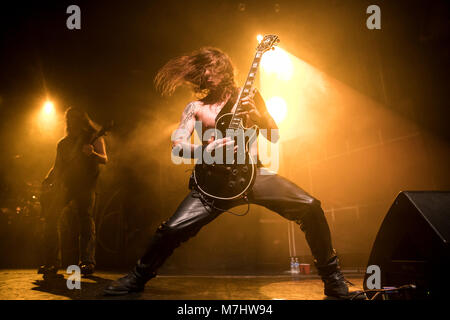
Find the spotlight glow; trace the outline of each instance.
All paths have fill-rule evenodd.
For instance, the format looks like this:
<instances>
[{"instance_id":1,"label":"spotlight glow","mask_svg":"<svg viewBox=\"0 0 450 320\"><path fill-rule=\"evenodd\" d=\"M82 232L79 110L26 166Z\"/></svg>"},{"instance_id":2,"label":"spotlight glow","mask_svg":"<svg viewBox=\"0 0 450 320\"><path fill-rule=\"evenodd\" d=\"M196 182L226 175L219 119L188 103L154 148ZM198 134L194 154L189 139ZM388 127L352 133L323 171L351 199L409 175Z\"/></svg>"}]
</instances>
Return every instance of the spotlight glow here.
<instances>
[{"instance_id":1,"label":"spotlight glow","mask_svg":"<svg viewBox=\"0 0 450 320\"><path fill-rule=\"evenodd\" d=\"M261 67L263 71L268 74L275 74L279 78L286 81L291 79L293 74L293 64L290 57L288 53L279 47L275 47L275 49L267 52L263 55L261 62Z\"/></svg>"},{"instance_id":2,"label":"spotlight glow","mask_svg":"<svg viewBox=\"0 0 450 320\"><path fill-rule=\"evenodd\" d=\"M328 101L329 87L329 83L325 82L322 73L304 61L293 55L281 48L277 47L274 51L269 51L264 54L261 62L260 85L260 90L263 97L267 102L273 98L275 98L271 103L269 113L273 116L275 121L279 124L280 132L280 141L286 141L301 137L304 139L317 135L320 127L317 122L318 111L328 107L326 103L318 103L318 101ZM324 110L324 114L331 114Z\"/></svg>"},{"instance_id":3,"label":"spotlight glow","mask_svg":"<svg viewBox=\"0 0 450 320\"><path fill-rule=\"evenodd\" d=\"M46 101L43 106L42 109L42 113L47 116L52 116L55 112L54 103L51 101Z\"/></svg>"},{"instance_id":4,"label":"spotlight glow","mask_svg":"<svg viewBox=\"0 0 450 320\"><path fill-rule=\"evenodd\" d=\"M47 132L47 133L55 129L57 121L57 113L53 102L49 100L46 100L43 104L39 111L38 111L36 120L41 132Z\"/></svg>"},{"instance_id":5,"label":"spotlight glow","mask_svg":"<svg viewBox=\"0 0 450 320\"><path fill-rule=\"evenodd\" d=\"M29 124L30 131L36 139L41 139L40 142L45 143L51 142L52 143L56 142L64 132L64 123L63 118L54 102L47 98L44 100L40 100L36 101L36 107L33 112L30 113Z\"/></svg>"},{"instance_id":6,"label":"spotlight glow","mask_svg":"<svg viewBox=\"0 0 450 320\"><path fill-rule=\"evenodd\" d=\"M285 118L287 114L287 105L284 99L278 96L274 96L267 101L267 108L270 114L273 118L277 124L280 124Z\"/></svg>"},{"instance_id":7,"label":"spotlight glow","mask_svg":"<svg viewBox=\"0 0 450 320\"><path fill-rule=\"evenodd\" d=\"M263 41L263 37L260 33L258 36L257 34L257 39L258 43L261 43L262 39Z\"/></svg>"}]
</instances>

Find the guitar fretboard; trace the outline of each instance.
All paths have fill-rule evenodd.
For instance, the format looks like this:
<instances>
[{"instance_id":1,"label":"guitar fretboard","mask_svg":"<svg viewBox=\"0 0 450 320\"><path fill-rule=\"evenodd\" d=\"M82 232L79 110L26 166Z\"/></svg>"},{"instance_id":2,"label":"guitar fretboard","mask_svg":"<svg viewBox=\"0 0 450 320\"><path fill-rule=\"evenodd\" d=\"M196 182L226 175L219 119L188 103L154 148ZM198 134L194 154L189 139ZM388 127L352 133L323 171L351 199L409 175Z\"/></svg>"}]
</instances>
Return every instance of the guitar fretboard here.
<instances>
[{"instance_id":1,"label":"guitar fretboard","mask_svg":"<svg viewBox=\"0 0 450 320\"><path fill-rule=\"evenodd\" d=\"M258 50L255 55L249 72L244 85L242 88L238 99L237 106L234 113L229 125L229 129L237 129L242 121L242 116L237 114L243 111L241 104L241 100L249 95L253 86L256 76L257 71L262 57L262 52Z\"/></svg>"}]
</instances>

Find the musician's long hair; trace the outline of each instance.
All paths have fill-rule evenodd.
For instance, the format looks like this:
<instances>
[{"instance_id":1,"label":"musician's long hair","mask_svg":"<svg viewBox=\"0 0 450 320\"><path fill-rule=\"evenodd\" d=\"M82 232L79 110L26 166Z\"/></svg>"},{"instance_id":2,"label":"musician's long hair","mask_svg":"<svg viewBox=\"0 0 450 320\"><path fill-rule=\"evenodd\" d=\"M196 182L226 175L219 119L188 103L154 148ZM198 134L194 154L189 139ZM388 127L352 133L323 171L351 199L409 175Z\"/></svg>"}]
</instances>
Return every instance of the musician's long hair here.
<instances>
[{"instance_id":1,"label":"musician's long hair","mask_svg":"<svg viewBox=\"0 0 450 320\"><path fill-rule=\"evenodd\" d=\"M190 86L200 99L208 103L214 103L222 101L233 92L236 87L234 76L234 68L228 55L219 49L210 47L204 47L189 54L180 56L169 60L158 72L154 80L156 88L163 95L171 95L178 86L186 85Z\"/></svg>"},{"instance_id":2,"label":"musician's long hair","mask_svg":"<svg viewBox=\"0 0 450 320\"><path fill-rule=\"evenodd\" d=\"M90 118L86 112L79 108L71 107L66 110L65 114L66 126L66 135L72 135L71 128L69 127L69 123L70 119L74 120L79 125L82 132L84 134L88 137L95 133L99 130L99 126L94 122Z\"/></svg>"}]
</instances>

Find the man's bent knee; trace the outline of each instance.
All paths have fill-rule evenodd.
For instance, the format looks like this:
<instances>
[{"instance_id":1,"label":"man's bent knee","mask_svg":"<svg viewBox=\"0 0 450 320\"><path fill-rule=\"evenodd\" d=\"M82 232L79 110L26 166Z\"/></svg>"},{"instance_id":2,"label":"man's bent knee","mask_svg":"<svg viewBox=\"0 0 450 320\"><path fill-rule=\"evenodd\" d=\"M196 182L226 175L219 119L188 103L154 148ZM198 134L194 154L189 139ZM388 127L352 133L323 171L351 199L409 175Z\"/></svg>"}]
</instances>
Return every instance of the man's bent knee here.
<instances>
[{"instance_id":1,"label":"man's bent knee","mask_svg":"<svg viewBox=\"0 0 450 320\"><path fill-rule=\"evenodd\" d=\"M173 225L164 220L158 227L156 232L160 237L166 241L174 241L178 243L184 242L195 235L199 231L195 228L190 227L181 227L178 225Z\"/></svg>"}]
</instances>

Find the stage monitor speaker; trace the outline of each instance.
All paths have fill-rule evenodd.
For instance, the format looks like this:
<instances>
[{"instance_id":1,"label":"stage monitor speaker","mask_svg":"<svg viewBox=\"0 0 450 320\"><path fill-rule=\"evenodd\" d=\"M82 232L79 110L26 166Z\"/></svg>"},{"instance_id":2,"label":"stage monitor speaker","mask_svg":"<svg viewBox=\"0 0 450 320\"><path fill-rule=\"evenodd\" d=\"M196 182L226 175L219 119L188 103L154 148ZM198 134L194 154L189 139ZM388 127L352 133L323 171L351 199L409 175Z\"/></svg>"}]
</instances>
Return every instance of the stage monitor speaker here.
<instances>
[{"instance_id":1,"label":"stage monitor speaker","mask_svg":"<svg viewBox=\"0 0 450 320\"><path fill-rule=\"evenodd\" d=\"M381 275L381 287L398 287L404 285L412 284L417 287L415 296L421 298L437 298L450 296L450 258L449 244L450 238L450 192L430 191L407 191L399 193L384 219L375 240L367 266L374 265L379 266ZM372 274L366 274L364 281L364 289L368 289L367 280Z\"/></svg>"}]
</instances>

